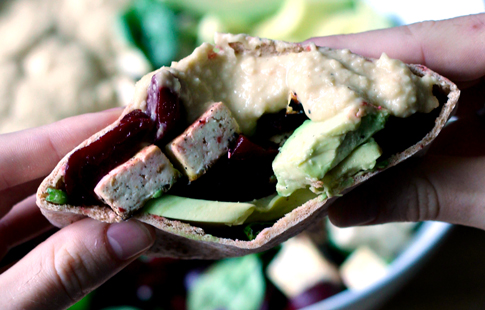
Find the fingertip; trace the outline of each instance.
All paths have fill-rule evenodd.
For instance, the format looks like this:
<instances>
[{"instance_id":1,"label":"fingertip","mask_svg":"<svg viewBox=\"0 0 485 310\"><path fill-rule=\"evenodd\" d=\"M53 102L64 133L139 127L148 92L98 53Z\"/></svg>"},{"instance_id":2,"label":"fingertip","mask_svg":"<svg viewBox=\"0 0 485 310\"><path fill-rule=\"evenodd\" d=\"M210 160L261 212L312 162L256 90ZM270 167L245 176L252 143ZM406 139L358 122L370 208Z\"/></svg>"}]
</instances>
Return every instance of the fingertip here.
<instances>
[{"instance_id":1,"label":"fingertip","mask_svg":"<svg viewBox=\"0 0 485 310\"><path fill-rule=\"evenodd\" d=\"M106 233L107 234L107 238L113 252L118 259L123 260L128 260L140 254L153 245L155 238L155 232L153 227L134 220L131 220L119 223L111 224Z\"/></svg>"},{"instance_id":2,"label":"fingertip","mask_svg":"<svg viewBox=\"0 0 485 310\"><path fill-rule=\"evenodd\" d=\"M341 227L347 227L346 222L346 218L347 218L346 214L343 209L345 207L340 204L340 203L336 202L328 208L328 216L330 221L334 226Z\"/></svg>"},{"instance_id":3,"label":"fingertip","mask_svg":"<svg viewBox=\"0 0 485 310\"><path fill-rule=\"evenodd\" d=\"M119 106L117 107L111 108L104 111L102 112L114 112L119 113L123 111L126 107L124 106Z\"/></svg>"},{"instance_id":4,"label":"fingertip","mask_svg":"<svg viewBox=\"0 0 485 310\"><path fill-rule=\"evenodd\" d=\"M336 49L343 48L350 48L349 43L350 45L351 40L347 38L352 35L344 34L339 34L337 35L333 35L317 37L313 37L308 39L301 43L306 44L313 43L317 46L324 47L328 47Z\"/></svg>"},{"instance_id":5,"label":"fingertip","mask_svg":"<svg viewBox=\"0 0 485 310\"><path fill-rule=\"evenodd\" d=\"M336 200L336 202L329 207L328 214L330 220L335 226L340 227L358 226L367 225L375 222L379 214L379 205L367 197L369 195L362 194L362 192L352 192L347 194L347 195Z\"/></svg>"}]
</instances>

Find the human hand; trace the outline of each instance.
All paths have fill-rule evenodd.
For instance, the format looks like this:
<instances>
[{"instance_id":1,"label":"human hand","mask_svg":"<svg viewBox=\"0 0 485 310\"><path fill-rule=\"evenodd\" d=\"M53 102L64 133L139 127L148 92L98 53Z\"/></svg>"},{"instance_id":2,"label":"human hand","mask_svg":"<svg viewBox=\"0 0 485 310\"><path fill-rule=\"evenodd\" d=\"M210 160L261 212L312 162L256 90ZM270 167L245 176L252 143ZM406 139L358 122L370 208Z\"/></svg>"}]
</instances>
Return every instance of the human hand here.
<instances>
[{"instance_id":1,"label":"human hand","mask_svg":"<svg viewBox=\"0 0 485 310\"><path fill-rule=\"evenodd\" d=\"M107 280L136 258L153 244L155 236L154 228L134 220L110 225L90 219L83 219L58 231L16 263L0 275L0 309L63 309L74 303ZM0 259L12 248L52 228L36 206L34 193L42 180L54 167L64 155L88 137L114 121L121 113L120 108L103 112L72 117L50 125L9 134L0 135Z\"/></svg>"},{"instance_id":2,"label":"human hand","mask_svg":"<svg viewBox=\"0 0 485 310\"><path fill-rule=\"evenodd\" d=\"M369 57L378 58L383 51L392 58L396 58L408 63L422 64L454 81L462 90L459 107L456 115L458 120L446 126L423 158L410 160L375 177L339 199L329 207L329 216L331 221L338 226L347 226L377 224L386 222L435 220L481 228L485 230L485 119L482 112L477 113L485 104L485 61L483 57L485 50L485 13L436 22L427 22L358 34L313 38L309 40L318 45L336 48L348 48L353 52Z\"/></svg>"}]
</instances>

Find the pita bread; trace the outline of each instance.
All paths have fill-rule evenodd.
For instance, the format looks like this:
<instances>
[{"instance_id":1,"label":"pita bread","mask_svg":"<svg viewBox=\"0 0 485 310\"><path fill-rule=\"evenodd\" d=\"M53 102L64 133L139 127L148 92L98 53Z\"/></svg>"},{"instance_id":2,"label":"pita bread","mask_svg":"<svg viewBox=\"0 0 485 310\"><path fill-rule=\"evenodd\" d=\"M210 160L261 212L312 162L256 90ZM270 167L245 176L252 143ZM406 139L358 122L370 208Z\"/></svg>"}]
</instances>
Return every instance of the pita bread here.
<instances>
[{"instance_id":1,"label":"pita bread","mask_svg":"<svg viewBox=\"0 0 485 310\"><path fill-rule=\"evenodd\" d=\"M300 206L280 219L271 227L264 229L253 241L245 241L228 239L205 234L203 229L186 223L157 216L144 214L138 214L133 217L157 228L157 240L147 254L161 256L189 259L218 259L226 257L240 256L269 249L306 229L316 220L327 214L328 207L337 197L323 200L316 198ZM122 221L120 217L108 207L96 206L87 206L59 205L50 203L45 200L47 187L56 187L63 179L66 164L70 154L77 149L89 144L117 125L122 117L136 108L132 103L125 110L117 121L86 140L61 160L52 172L41 184L37 193L37 203L42 212L51 223L61 228L85 217L89 217L109 223ZM394 166L413 155L423 150L436 137L447 121L456 106L460 92L456 85L444 77L421 65L408 65L412 72L419 76L430 74L434 76L438 82L435 87L441 94L438 116L430 121L430 130L421 140L389 158L389 164L385 169L363 173L353 178L353 182L345 192L388 168ZM236 53L249 53L257 57L262 57L266 55L278 55L288 53L300 53L305 51L306 44L290 43L265 39L258 39L247 37L252 40L250 45L239 42L229 43Z\"/></svg>"}]
</instances>

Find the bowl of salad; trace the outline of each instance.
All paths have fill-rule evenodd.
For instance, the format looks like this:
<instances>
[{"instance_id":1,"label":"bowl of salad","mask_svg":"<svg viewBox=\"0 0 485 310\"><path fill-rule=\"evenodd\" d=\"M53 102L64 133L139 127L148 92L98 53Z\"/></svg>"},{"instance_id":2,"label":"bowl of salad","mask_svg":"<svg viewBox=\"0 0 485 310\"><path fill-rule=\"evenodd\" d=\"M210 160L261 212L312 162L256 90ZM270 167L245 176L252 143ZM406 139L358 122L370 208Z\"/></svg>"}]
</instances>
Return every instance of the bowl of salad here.
<instances>
[{"instance_id":1,"label":"bowl of salad","mask_svg":"<svg viewBox=\"0 0 485 310\"><path fill-rule=\"evenodd\" d=\"M419 270L451 229L452 225L438 222L384 224L376 226L340 229L332 226L325 219L320 224L273 249L262 253L216 261L198 260L180 260L142 257L73 306L73 310L96 309L113 310L166 309L208 310L213 309L253 310L267 309L305 310L330 309L372 309L384 303ZM116 300L105 296L117 296Z\"/></svg>"}]
</instances>

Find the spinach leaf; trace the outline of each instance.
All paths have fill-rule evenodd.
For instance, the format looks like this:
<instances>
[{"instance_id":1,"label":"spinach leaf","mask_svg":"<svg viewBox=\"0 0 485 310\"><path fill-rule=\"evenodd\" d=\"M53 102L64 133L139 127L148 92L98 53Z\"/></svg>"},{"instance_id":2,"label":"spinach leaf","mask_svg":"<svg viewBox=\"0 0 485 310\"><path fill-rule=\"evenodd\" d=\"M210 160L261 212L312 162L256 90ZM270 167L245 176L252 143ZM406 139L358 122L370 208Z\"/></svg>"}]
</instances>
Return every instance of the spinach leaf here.
<instances>
[{"instance_id":1,"label":"spinach leaf","mask_svg":"<svg viewBox=\"0 0 485 310\"><path fill-rule=\"evenodd\" d=\"M244 228L244 232L247 237L250 241L255 239L260 232L264 229L273 225L275 223L273 222L254 222L256 223L251 223L246 225Z\"/></svg>"},{"instance_id":2,"label":"spinach leaf","mask_svg":"<svg viewBox=\"0 0 485 310\"><path fill-rule=\"evenodd\" d=\"M166 65L170 65L171 61L174 60L178 52L178 42L179 34L177 24L177 18L174 12L159 1L151 0L138 0L125 10L120 17L122 30L127 39L136 46L143 52L154 68L157 68Z\"/></svg>"},{"instance_id":3,"label":"spinach leaf","mask_svg":"<svg viewBox=\"0 0 485 310\"><path fill-rule=\"evenodd\" d=\"M218 309L233 310L255 310L260 309L264 299L265 291L265 282L261 260L256 254L233 258L222 260L216 263L198 279L188 293L188 310L214 310Z\"/></svg>"}]
</instances>

